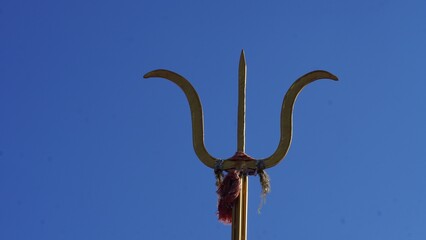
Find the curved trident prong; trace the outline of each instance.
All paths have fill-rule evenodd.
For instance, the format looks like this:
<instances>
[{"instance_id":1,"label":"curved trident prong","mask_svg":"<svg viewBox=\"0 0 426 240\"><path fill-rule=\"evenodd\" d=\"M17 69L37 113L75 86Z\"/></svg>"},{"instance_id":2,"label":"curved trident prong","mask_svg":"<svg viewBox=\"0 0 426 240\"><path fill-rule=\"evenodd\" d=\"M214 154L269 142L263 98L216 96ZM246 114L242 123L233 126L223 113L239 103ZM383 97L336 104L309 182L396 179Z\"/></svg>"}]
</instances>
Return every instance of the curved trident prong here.
<instances>
[{"instance_id":1,"label":"curved trident prong","mask_svg":"<svg viewBox=\"0 0 426 240\"><path fill-rule=\"evenodd\" d=\"M271 156L262 160L265 168L269 168L276 165L284 158L288 151L291 143L292 136L292 132L293 112L294 104L298 95L304 87L313 82L317 80L323 79L327 79L337 81L338 79L336 76L326 71L318 70L306 74L294 82L287 92L284 98L282 106L280 123L281 131L280 141L276 150Z\"/></svg>"},{"instance_id":2,"label":"curved trident prong","mask_svg":"<svg viewBox=\"0 0 426 240\"><path fill-rule=\"evenodd\" d=\"M192 121L193 145L196 154L201 161L207 166L211 168L215 168L216 163L219 159L212 157L207 151L205 147L204 140L204 127L202 106L199 97L197 93L193 87L188 80L178 74L171 71L161 69L152 71L144 75L144 78L158 77L166 79L171 81L176 84L182 89L186 96L190 106Z\"/></svg>"},{"instance_id":3,"label":"curved trident prong","mask_svg":"<svg viewBox=\"0 0 426 240\"><path fill-rule=\"evenodd\" d=\"M336 76L326 71L318 70L304 75L293 83L285 95L282 105L280 125L281 129L280 141L276 150L270 157L263 159L257 160L246 155L242 152L238 152L232 157L223 161L221 170L238 169L250 170L255 173L260 164L263 169L269 168L275 166L284 158L288 151L291 143L292 135L292 117L294 104L298 95L304 87L313 82L320 79L339 80ZM144 78L148 78L157 77L169 80L176 84L182 89L186 96L190 106L192 120L193 142L193 146L197 156L205 165L211 168L215 168L219 159L211 156L207 151L205 147L204 140L203 112L201 103L198 94L188 80L178 74L168 70L161 69L152 71L144 75ZM240 61L240 78L244 77L244 86L239 86L245 88L245 62L244 53L242 50Z\"/></svg>"}]
</instances>

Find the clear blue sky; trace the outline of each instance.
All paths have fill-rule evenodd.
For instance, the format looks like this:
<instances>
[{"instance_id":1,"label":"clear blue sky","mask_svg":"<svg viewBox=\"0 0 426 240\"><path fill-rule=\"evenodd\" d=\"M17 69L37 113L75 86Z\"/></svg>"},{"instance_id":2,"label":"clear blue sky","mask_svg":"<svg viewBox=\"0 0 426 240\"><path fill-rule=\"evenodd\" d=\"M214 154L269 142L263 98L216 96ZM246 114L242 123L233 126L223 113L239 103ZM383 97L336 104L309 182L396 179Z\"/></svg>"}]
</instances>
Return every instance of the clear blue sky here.
<instances>
[{"instance_id":1,"label":"clear blue sky","mask_svg":"<svg viewBox=\"0 0 426 240\"><path fill-rule=\"evenodd\" d=\"M0 239L11 240L174 239L230 239L230 227L217 222L214 174L198 160L192 149L190 113L185 97L178 87L163 79L142 79L143 74L154 69L163 68L175 71L189 79L200 95L205 115L205 138L208 151L217 158L227 158L236 151L237 78L239 52L244 48L247 61L247 153L258 158L269 156L278 144L280 108L284 94L293 81L307 72L318 69L330 71L340 78L340 82L320 81L310 85L301 93L295 106L293 143L285 160L269 171L273 189L259 216L260 189L257 177L250 177L249 216L249 239L408 240L426 240L426 93L425 65L426 53L426 2L422 0L295 1L40 1L4 0L0 2Z\"/></svg>"}]
</instances>

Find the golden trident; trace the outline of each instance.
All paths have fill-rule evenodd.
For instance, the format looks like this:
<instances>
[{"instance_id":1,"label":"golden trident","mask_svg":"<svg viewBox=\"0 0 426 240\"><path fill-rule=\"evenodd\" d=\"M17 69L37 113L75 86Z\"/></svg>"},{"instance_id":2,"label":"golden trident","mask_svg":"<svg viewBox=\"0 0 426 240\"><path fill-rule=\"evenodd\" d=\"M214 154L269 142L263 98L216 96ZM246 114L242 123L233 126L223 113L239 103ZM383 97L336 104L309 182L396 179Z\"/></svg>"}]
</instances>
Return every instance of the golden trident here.
<instances>
[{"instance_id":1,"label":"golden trident","mask_svg":"<svg viewBox=\"0 0 426 240\"><path fill-rule=\"evenodd\" d=\"M280 125L281 129L280 141L276 150L271 156L263 159L255 159L245 154L245 122L246 100L246 65L244 52L243 49L240 56L238 84L239 88L238 95L238 114L237 137L237 152L233 157L223 160L211 156L207 151L204 142L204 127L202 106L198 94L188 80L178 74L171 71L161 69L152 71L144 75L144 78L150 78L155 77L167 79L179 86L185 94L189 103L191 112L192 122L193 147L198 158L207 166L213 169L223 171L238 170L241 174L241 186L239 196L234 203L232 210L232 240L247 240L247 235L248 175L253 175L257 172L275 166L284 158L288 151L291 143L292 135L292 126L293 110L294 104L298 95L305 86L317 80L323 79L338 80L336 76L326 71L319 70L308 73L296 80L290 87L285 96L282 104Z\"/></svg>"}]
</instances>

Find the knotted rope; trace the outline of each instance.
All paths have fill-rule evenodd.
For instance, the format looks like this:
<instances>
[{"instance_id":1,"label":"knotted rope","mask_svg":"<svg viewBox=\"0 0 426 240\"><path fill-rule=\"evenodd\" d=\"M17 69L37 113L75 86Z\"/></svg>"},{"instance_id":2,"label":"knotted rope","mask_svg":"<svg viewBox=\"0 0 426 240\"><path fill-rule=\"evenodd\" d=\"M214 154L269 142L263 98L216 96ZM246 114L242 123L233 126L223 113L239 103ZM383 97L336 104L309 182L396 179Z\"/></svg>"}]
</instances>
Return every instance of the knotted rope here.
<instances>
[{"instance_id":1,"label":"knotted rope","mask_svg":"<svg viewBox=\"0 0 426 240\"><path fill-rule=\"evenodd\" d=\"M266 200L266 195L271 191L270 178L268 174L266 173L264 163L263 161L258 161L257 164L257 172L259 176L261 187L262 187L261 200L260 204L258 208L258 213L260 214L261 209L264 204L265 204Z\"/></svg>"}]
</instances>

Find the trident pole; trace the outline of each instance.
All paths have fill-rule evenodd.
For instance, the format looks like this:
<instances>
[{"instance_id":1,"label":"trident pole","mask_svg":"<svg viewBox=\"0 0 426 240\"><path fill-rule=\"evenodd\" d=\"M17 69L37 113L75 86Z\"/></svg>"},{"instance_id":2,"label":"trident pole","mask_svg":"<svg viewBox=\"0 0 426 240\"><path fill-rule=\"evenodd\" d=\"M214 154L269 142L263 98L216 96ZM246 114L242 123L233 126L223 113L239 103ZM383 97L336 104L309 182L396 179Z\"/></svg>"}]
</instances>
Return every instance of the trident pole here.
<instances>
[{"instance_id":1,"label":"trident pole","mask_svg":"<svg viewBox=\"0 0 426 240\"><path fill-rule=\"evenodd\" d=\"M232 240L247 240L247 221L248 191L248 178L247 173L242 172L241 179L241 190L239 196L234 204L232 218ZM246 69L245 55L243 49L240 56L238 79L238 118L237 125L237 152L241 153L245 153L245 126L246 104Z\"/></svg>"},{"instance_id":2,"label":"trident pole","mask_svg":"<svg viewBox=\"0 0 426 240\"><path fill-rule=\"evenodd\" d=\"M193 144L194 151L202 163L218 172L226 171L229 172L236 171L240 174L239 179L241 185L238 196L233 203L232 208L232 240L247 240L247 221L248 191L248 176L258 174L264 178L264 170L277 165L284 158L288 151L291 143L293 124L293 108L297 97L304 87L313 82L320 79L339 80L336 76L326 71L320 70L310 72L302 76L293 83L285 95L282 105L280 124L280 140L274 153L267 158L259 159L254 159L245 153L245 129L246 93L246 65L244 51L242 51L240 56L238 80L238 109L237 142L237 152L231 157L223 160L212 156L206 149L204 142L204 125L202 105L199 96L190 82L180 75L168 70L160 69L149 72L143 78L164 78L176 84L185 94L189 104L191 112Z\"/></svg>"}]
</instances>

